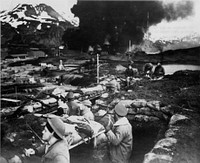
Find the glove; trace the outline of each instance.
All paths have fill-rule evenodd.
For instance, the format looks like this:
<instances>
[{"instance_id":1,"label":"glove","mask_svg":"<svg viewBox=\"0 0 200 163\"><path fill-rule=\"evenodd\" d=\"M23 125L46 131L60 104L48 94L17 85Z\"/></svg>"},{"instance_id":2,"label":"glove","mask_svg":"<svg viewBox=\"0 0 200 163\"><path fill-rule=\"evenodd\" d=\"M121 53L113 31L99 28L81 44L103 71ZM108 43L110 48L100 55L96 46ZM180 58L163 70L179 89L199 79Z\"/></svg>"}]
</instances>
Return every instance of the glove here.
<instances>
[{"instance_id":1,"label":"glove","mask_svg":"<svg viewBox=\"0 0 200 163\"><path fill-rule=\"evenodd\" d=\"M35 150L31 148L27 149L25 149L25 155L28 157L30 157L30 155L34 155L35 154Z\"/></svg>"}]
</instances>

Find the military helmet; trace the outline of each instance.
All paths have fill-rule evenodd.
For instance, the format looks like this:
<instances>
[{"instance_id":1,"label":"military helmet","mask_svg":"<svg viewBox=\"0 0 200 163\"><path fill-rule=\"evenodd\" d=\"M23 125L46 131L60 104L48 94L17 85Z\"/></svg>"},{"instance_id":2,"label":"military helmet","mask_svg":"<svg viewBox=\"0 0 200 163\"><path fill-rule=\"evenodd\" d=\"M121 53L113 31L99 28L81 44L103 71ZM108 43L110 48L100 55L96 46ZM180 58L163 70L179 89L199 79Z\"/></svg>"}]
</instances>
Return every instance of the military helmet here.
<instances>
[{"instance_id":1,"label":"military helmet","mask_svg":"<svg viewBox=\"0 0 200 163\"><path fill-rule=\"evenodd\" d=\"M66 97L68 99L73 99L74 97L74 96L73 92L69 92Z\"/></svg>"},{"instance_id":2,"label":"military helmet","mask_svg":"<svg viewBox=\"0 0 200 163\"><path fill-rule=\"evenodd\" d=\"M60 119L56 117L51 117L53 118L47 118L47 121L55 133L62 139L64 139L65 133L65 127L64 122Z\"/></svg>"},{"instance_id":3,"label":"military helmet","mask_svg":"<svg viewBox=\"0 0 200 163\"><path fill-rule=\"evenodd\" d=\"M121 103L120 102L115 106L114 110L117 115L122 116L126 116L128 112L127 108Z\"/></svg>"}]
</instances>

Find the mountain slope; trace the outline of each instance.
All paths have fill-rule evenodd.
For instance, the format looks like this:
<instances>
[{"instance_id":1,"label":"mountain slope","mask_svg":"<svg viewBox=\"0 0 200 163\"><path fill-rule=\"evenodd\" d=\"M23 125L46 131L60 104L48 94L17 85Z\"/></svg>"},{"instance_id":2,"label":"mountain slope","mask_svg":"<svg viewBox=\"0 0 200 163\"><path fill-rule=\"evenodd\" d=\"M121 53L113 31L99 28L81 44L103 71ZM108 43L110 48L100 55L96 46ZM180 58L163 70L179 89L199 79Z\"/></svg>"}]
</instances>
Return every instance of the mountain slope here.
<instances>
[{"instance_id":1,"label":"mountain slope","mask_svg":"<svg viewBox=\"0 0 200 163\"><path fill-rule=\"evenodd\" d=\"M10 24L12 26L16 28L19 25L25 24L26 26L27 22L29 22L34 21L42 23L57 24L60 22L65 22L67 26L73 27L73 25L71 24L58 13L52 7L45 4L34 5L30 4L19 4L11 11L4 11L0 13L0 18L1 22L6 22Z\"/></svg>"},{"instance_id":2,"label":"mountain slope","mask_svg":"<svg viewBox=\"0 0 200 163\"><path fill-rule=\"evenodd\" d=\"M11 11L4 11L0 13L0 22L1 20L2 34L1 32L3 42L1 43L2 47L6 47L10 44L26 44L37 47L38 45L46 48L57 47L62 44L62 37L65 30L69 28L75 28L73 24L72 24L64 18L56 11L52 7L45 4L34 5L30 4L19 4Z\"/></svg>"}]
</instances>

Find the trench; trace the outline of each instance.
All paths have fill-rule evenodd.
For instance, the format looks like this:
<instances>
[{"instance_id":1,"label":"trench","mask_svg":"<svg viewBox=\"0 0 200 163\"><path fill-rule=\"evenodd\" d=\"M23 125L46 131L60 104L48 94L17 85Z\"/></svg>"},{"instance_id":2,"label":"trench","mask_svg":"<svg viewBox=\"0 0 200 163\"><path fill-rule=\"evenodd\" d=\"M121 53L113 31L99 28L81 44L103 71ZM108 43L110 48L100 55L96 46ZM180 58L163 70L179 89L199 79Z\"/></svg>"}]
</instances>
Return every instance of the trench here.
<instances>
[{"instance_id":1,"label":"trench","mask_svg":"<svg viewBox=\"0 0 200 163\"><path fill-rule=\"evenodd\" d=\"M144 158L145 154L147 154L153 148L157 141L164 137L164 134L168 127L168 123L167 123L163 121L148 122L130 121L133 131L133 148L130 160L130 163L134 162L135 163L143 163ZM93 146L93 142L91 142L87 144L82 144L70 150L70 162L73 163L110 163L110 162L107 156L107 148L104 146L103 148L95 149ZM20 142L22 143L19 149L16 149L16 148L15 144L5 144L2 146L4 150L2 150L2 154L6 156L7 155L11 155L9 158L14 155L11 153L21 153L21 150L24 149L24 145L27 148L31 147L31 143L28 138L28 142ZM27 163L40 162L41 158L37 156L31 156L33 157L23 159L24 163ZM29 133L26 133L26 138L31 136L33 134Z\"/></svg>"},{"instance_id":2,"label":"trench","mask_svg":"<svg viewBox=\"0 0 200 163\"><path fill-rule=\"evenodd\" d=\"M165 132L167 128L167 124L163 123L164 122L154 123L140 123L142 122L131 121L130 123L132 124L133 130L133 148L130 160L130 163L134 162L135 163L142 163L144 159L145 154L149 152L154 146L156 142L164 136L164 132ZM86 163L108 163L110 162L108 158L105 155L107 152L105 148L95 150L92 143L88 143L90 144L83 144L78 147L71 150L70 151L71 163L81 163L79 162Z\"/></svg>"},{"instance_id":3,"label":"trench","mask_svg":"<svg viewBox=\"0 0 200 163\"><path fill-rule=\"evenodd\" d=\"M130 162L138 163L142 163L144 159L144 155L148 153L153 148L157 141L164 137L164 134L167 128L167 125L164 123L160 122L156 124L132 122L133 132L133 147L132 154L130 160Z\"/></svg>"}]
</instances>

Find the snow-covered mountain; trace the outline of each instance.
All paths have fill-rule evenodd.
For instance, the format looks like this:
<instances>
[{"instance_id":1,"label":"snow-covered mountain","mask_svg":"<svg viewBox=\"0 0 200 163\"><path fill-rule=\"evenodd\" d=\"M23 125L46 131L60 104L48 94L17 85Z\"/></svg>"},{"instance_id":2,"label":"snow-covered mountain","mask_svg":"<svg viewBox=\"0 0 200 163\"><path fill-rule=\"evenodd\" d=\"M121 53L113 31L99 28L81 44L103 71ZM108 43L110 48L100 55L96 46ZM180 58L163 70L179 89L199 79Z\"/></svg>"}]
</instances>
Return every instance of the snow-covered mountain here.
<instances>
[{"instance_id":1,"label":"snow-covered mountain","mask_svg":"<svg viewBox=\"0 0 200 163\"><path fill-rule=\"evenodd\" d=\"M1 44L7 45L8 44L26 44L39 45L45 47L59 47L62 43L62 38L64 31L70 28L76 28L79 24L79 23L76 19L68 20L50 6L43 3L38 4L19 4L10 11L5 10L0 12L1 29L1 40L2 40Z\"/></svg>"},{"instance_id":2,"label":"snow-covered mountain","mask_svg":"<svg viewBox=\"0 0 200 163\"><path fill-rule=\"evenodd\" d=\"M36 5L30 4L19 4L11 11L2 11L0 14L0 21L9 23L11 26L17 28L18 25L28 25L29 22L39 22L37 28L40 29L41 23L51 24L55 24L59 25L60 22L66 23L69 27L72 27L76 25L75 22L72 24L63 17L50 6L49 6L45 4L40 4Z\"/></svg>"}]
</instances>

